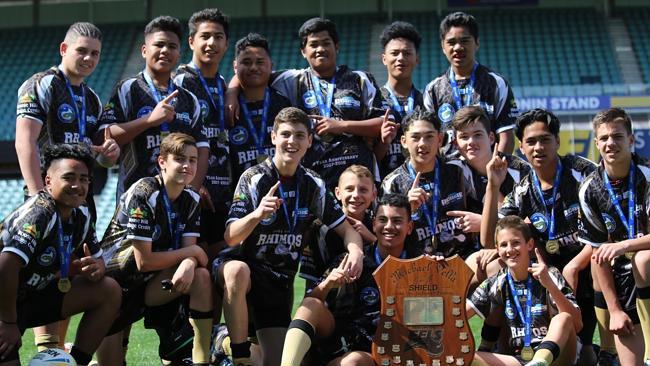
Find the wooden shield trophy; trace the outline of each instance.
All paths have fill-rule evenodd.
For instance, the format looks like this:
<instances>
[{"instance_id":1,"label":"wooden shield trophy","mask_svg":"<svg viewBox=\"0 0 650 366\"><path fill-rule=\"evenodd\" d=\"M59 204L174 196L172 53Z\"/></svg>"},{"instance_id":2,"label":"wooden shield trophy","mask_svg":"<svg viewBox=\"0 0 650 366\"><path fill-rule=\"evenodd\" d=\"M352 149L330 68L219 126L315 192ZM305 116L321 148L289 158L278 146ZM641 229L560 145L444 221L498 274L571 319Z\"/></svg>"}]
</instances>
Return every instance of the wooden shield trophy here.
<instances>
[{"instance_id":1,"label":"wooden shield trophy","mask_svg":"<svg viewBox=\"0 0 650 366\"><path fill-rule=\"evenodd\" d=\"M474 356L475 345L465 310L466 294L473 272L458 255L439 262L426 256L405 260L389 256L376 270L373 274L380 291L381 303L381 313L372 347L372 355L376 363L381 366L429 366L470 365Z\"/></svg>"}]
</instances>

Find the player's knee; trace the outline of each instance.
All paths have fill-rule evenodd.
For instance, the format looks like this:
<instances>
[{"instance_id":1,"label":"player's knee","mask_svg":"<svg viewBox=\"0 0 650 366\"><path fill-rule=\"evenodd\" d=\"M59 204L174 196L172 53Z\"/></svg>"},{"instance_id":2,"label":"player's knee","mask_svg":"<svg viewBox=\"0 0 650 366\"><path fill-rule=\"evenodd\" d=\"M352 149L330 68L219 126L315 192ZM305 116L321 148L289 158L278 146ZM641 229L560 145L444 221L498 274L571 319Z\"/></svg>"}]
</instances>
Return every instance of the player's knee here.
<instances>
[{"instance_id":1,"label":"player's knee","mask_svg":"<svg viewBox=\"0 0 650 366\"><path fill-rule=\"evenodd\" d=\"M572 315L568 313L564 312L560 312L560 313L554 316L551 321L549 328L553 327L554 332L557 328L557 330L562 332L569 331L574 331L573 320Z\"/></svg>"},{"instance_id":2,"label":"player's knee","mask_svg":"<svg viewBox=\"0 0 650 366\"><path fill-rule=\"evenodd\" d=\"M239 261L233 261L227 263L224 269L224 280L225 286L227 291L245 290L250 282L250 270L247 264L243 262Z\"/></svg>"},{"instance_id":3,"label":"player's knee","mask_svg":"<svg viewBox=\"0 0 650 366\"><path fill-rule=\"evenodd\" d=\"M643 288L650 285L650 250L644 250L636 253L633 259L634 264L637 270L640 277L645 283L641 284Z\"/></svg>"},{"instance_id":4,"label":"player's knee","mask_svg":"<svg viewBox=\"0 0 650 366\"><path fill-rule=\"evenodd\" d=\"M205 268L196 268L194 274L194 278L192 284L192 290L199 291L206 294L212 296L210 291L211 287L211 280L209 271Z\"/></svg>"},{"instance_id":5,"label":"player's knee","mask_svg":"<svg viewBox=\"0 0 650 366\"><path fill-rule=\"evenodd\" d=\"M325 303L321 300L317 298L311 297L305 297L302 301L301 306L306 308L312 311L313 312L318 312L323 309L325 309Z\"/></svg>"},{"instance_id":6,"label":"player's knee","mask_svg":"<svg viewBox=\"0 0 650 366\"><path fill-rule=\"evenodd\" d=\"M340 366L360 366L373 365L374 363L370 355L360 352L351 352L343 357L340 362Z\"/></svg>"}]
</instances>

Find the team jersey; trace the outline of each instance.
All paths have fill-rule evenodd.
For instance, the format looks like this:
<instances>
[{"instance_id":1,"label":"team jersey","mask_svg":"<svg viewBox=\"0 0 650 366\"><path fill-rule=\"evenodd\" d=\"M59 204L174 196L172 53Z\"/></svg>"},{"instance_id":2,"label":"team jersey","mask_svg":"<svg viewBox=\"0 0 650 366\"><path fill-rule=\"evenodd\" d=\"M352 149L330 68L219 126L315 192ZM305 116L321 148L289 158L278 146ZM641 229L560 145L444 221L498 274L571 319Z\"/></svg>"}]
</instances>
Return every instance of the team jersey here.
<instances>
[{"instance_id":1,"label":"team jersey","mask_svg":"<svg viewBox=\"0 0 650 366\"><path fill-rule=\"evenodd\" d=\"M624 241L628 239L628 233L625 225L619 216L604 182L605 167L601 164L597 169L585 179L580 187L579 196L580 203L579 230L579 240L586 245L597 248L608 243ZM648 160L633 154L632 158L635 168L635 205L634 210L636 235L641 236L650 233L649 227L650 207L650 164ZM634 279L632 273L632 263L625 255L615 258L612 265L618 297L621 304L626 310L634 309L636 305L634 300L636 291ZM611 181L612 190L616 196L624 214L627 219L629 204L629 190L628 177L623 179Z\"/></svg>"},{"instance_id":2,"label":"team jersey","mask_svg":"<svg viewBox=\"0 0 650 366\"><path fill-rule=\"evenodd\" d=\"M221 119L221 107L226 102L220 99L218 90L220 86L224 93L227 88L223 77L218 74L214 77L204 78L209 91L206 91L195 68L191 65L180 65L174 78L175 84L185 88L196 96L201 110L200 117L203 135L207 138L209 145L208 167L203 185L207 189L214 204L220 206L219 212L227 212L232 197L231 180L229 142L219 138L219 134L223 131L227 135L227 131L221 127L226 125Z\"/></svg>"},{"instance_id":3,"label":"team jersey","mask_svg":"<svg viewBox=\"0 0 650 366\"><path fill-rule=\"evenodd\" d=\"M424 205L411 215L414 222L414 230L407 240L410 245L405 248L411 256L436 253L448 257L457 254L464 258L478 250L478 236L474 233L465 233L458 227L454 218L446 215L447 211L458 210L468 211L468 199L476 199L476 195L468 179L464 174L461 161L455 160L448 160L438 159L437 164L440 164L440 200L436 203L437 211L435 243L431 244L431 239L434 234L428 222ZM382 183L381 188L382 194L393 193L407 196L416 176L410 174L408 160L385 178ZM420 187L424 189L427 193L432 194L433 190L434 172L421 173ZM431 208L431 198L426 204Z\"/></svg>"},{"instance_id":4,"label":"team jersey","mask_svg":"<svg viewBox=\"0 0 650 366\"><path fill-rule=\"evenodd\" d=\"M18 293L18 302L25 298L28 292L42 290L53 280L58 277L58 273L61 268L61 256L59 248L58 225L59 218L56 204L52 196L44 191L40 191L25 202L18 208L6 217L0 225L0 248L3 253L13 253L21 259L23 265L19 272ZM69 220L61 222L64 242L72 241L72 255L78 258L84 257L83 244L87 244L93 257L100 258L102 253L97 241L96 236L89 211L84 205L72 210Z\"/></svg>"},{"instance_id":5,"label":"team jersey","mask_svg":"<svg viewBox=\"0 0 650 366\"><path fill-rule=\"evenodd\" d=\"M259 101L246 103L253 126L252 130L240 109L239 118L235 119L233 127L230 132L231 159L233 182L233 186L239 179L243 172L252 166L258 164L257 158L260 154L257 147L253 134L257 134L258 137L263 136L260 140L264 155L269 156L274 156L275 148L271 141L271 133L276 115L284 108L291 106L289 100L278 93L278 92L270 88L270 104L268 108L266 124L266 130L261 133L264 105L264 101Z\"/></svg>"},{"instance_id":6,"label":"team jersey","mask_svg":"<svg viewBox=\"0 0 650 366\"><path fill-rule=\"evenodd\" d=\"M471 296L467 303L472 307L481 318L485 319L493 308L504 309L506 325L510 328L510 336L508 354L515 356L519 355L524 344L525 326L513 300L520 302L521 310L525 312L528 292L527 285L527 280L521 281L513 281L518 299L514 300L509 285L507 277L508 269L504 267L495 275L483 281ZM532 284L532 307L531 344L534 349L547 334L551 319L558 311L555 300L548 294L548 290L541 285L538 281L533 279ZM573 292L557 268L548 266L548 272L553 282L573 305L578 308Z\"/></svg>"},{"instance_id":7,"label":"team jersey","mask_svg":"<svg viewBox=\"0 0 650 366\"><path fill-rule=\"evenodd\" d=\"M346 218L332 193L327 191L324 181L314 172L299 166L294 176L290 178L281 177L284 204L275 212L266 219L261 221L239 247L235 247L225 251L225 256L234 253L245 261L269 267L283 280L292 280L298 268L301 252L308 242L306 236L314 220L318 219L331 230L341 224ZM234 194L233 201L226 225L253 212L270 189L280 178L270 158L246 170L240 179ZM282 194L280 190L275 194Z\"/></svg>"},{"instance_id":8,"label":"team jersey","mask_svg":"<svg viewBox=\"0 0 650 366\"><path fill-rule=\"evenodd\" d=\"M384 110L391 109L390 119L400 125L394 140L390 143L388 151L383 159L379 163L380 174L382 179L391 172L399 167L405 160L405 155L399 139L403 134L401 126L403 120L408 113L412 112L412 109L407 113L409 101L410 96L404 97L397 96L395 97L400 105L399 108L395 106L389 90L384 85L380 90L382 97L382 106ZM413 86L412 90L413 96L412 108L423 107L423 94Z\"/></svg>"},{"instance_id":9,"label":"team jersey","mask_svg":"<svg viewBox=\"0 0 650 366\"><path fill-rule=\"evenodd\" d=\"M159 154L162 137L161 125L148 128L122 147L120 162L117 193L118 198L123 192L141 178L156 175L158 170L157 158ZM117 84L113 95L105 106L100 120L102 126L115 123L124 123L132 121L151 113L158 103L152 93L145 79L143 71L136 76L126 79ZM196 141L198 148L210 148L209 142L204 132L200 118L201 114L201 107L197 99L192 93L181 87L174 86L179 92L173 103L176 114L175 120L167 124L170 132L182 132L192 136ZM167 96L168 90L157 89L158 94L163 98Z\"/></svg>"},{"instance_id":10,"label":"team jersey","mask_svg":"<svg viewBox=\"0 0 650 366\"><path fill-rule=\"evenodd\" d=\"M382 116L384 112L382 108L381 95L373 77L366 72L350 70L347 66L341 65L337 69L333 78L329 80L319 79L318 89L314 88L311 69L295 70L287 70L273 75L271 86L290 100L292 105L301 109L311 115L323 115L319 106L316 90L320 89L325 110L331 107L330 117L336 120L362 120ZM372 141L368 141L362 137L349 134L323 136L315 135L312 145L303 159L304 166L314 170L326 181L327 187L333 189L338 182L338 178L344 169L353 164L363 165L376 175L375 180L379 181L378 169L372 148ZM330 106L327 104L329 88L333 88L333 95Z\"/></svg>"},{"instance_id":11,"label":"team jersey","mask_svg":"<svg viewBox=\"0 0 650 366\"><path fill-rule=\"evenodd\" d=\"M497 134L514 128L516 118L519 113L513 92L505 78L483 65L479 64L476 70L475 81L471 98L471 104L480 106L484 109L491 121L491 131ZM424 96L424 105L427 110L436 112L442 125L442 130L447 132L448 137L447 141L453 141L453 131L451 124L454 115L459 109L455 101L450 80L451 67L446 72L434 79L425 87ZM464 95L471 79L457 80L461 101L464 107L467 103L468 95Z\"/></svg>"},{"instance_id":12,"label":"team jersey","mask_svg":"<svg viewBox=\"0 0 650 366\"><path fill-rule=\"evenodd\" d=\"M53 67L45 71L35 74L23 83L19 89L18 93L17 116L31 119L42 125L37 143L41 149L51 144L60 143L75 143L84 142L89 144L98 131L98 122L101 111L101 101L95 92L83 82L80 86L70 85L74 96L74 100L67 87L65 75L58 67ZM76 110L81 114L83 100L85 100L85 134L82 142L79 126L79 120Z\"/></svg>"},{"instance_id":13,"label":"team jersey","mask_svg":"<svg viewBox=\"0 0 650 366\"><path fill-rule=\"evenodd\" d=\"M579 156L571 155L559 156L563 168L555 204L555 238L558 242L560 247L558 253L550 254L546 249L546 244L548 240L549 224L546 213L550 216L550 204L546 209L546 205L552 198L553 188L543 191L545 203L542 202L533 184L532 170L526 175L521 180L506 197L498 213L499 217L510 215L517 215L523 218L528 218L532 224L531 228L539 248L544 254L549 264L561 269L582 250L583 246L578 239L578 214L579 210L578 191L581 182L597 168L593 162Z\"/></svg>"},{"instance_id":14,"label":"team jersey","mask_svg":"<svg viewBox=\"0 0 650 366\"><path fill-rule=\"evenodd\" d=\"M170 225L164 202L160 176L142 178L134 184L121 196L111 221L101 242L107 275L115 278L121 286L127 288L148 280L154 273L139 273L135 262L133 240L150 243L152 252L160 252L178 249L182 241L182 237L199 237L200 215L199 194L188 188L184 189L181 193L171 204L173 212L171 216L175 225ZM173 231L180 230L181 241L176 246L172 240L173 236L170 230L173 226Z\"/></svg>"},{"instance_id":15,"label":"team jersey","mask_svg":"<svg viewBox=\"0 0 650 366\"><path fill-rule=\"evenodd\" d=\"M529 173L532 168L526 161L514 155L509 155L499 152L499 157L505 157L508 164L508 170L504 181L501 185L499 191L505 197L512 191L515 185L519 183L521 179ZM481 214L484 201L484 198L488 181L487 176L482 175L468 163L465 159L461 157L461 161L464 163L463 167L465 171L465 174L471 176L471 184L473 185L478 201L472 204L480 211L475 211Z\"/></svg>"}]
</instances>

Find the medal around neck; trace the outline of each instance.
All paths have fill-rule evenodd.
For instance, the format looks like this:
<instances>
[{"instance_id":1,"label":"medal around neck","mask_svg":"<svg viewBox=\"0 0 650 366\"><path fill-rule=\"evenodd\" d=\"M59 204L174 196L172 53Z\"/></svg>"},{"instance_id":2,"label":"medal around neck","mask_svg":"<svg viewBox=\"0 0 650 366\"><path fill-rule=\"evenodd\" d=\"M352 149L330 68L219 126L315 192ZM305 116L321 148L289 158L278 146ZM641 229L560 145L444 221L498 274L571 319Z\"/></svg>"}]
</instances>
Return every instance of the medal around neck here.
<instances>
[{"instance_id":1,"label":"medal around neck","mask_svg":"<svg viewBox=\"0 0 650 366\"><path fill-rule=\"evenodd\" d=\"M558 253L560 248L559 241L555 239L549 239L546 243L545 247L547 252L550 254L556 254Z\"/></svg>"},{"instance_id":2,"label":"medal around neck","mask_svg":"<svg viewBox=\"0 0 650 366\"><path fill-rule=\"evenodd\" d=\"M67 278L60 278L58 281L57 286L60 292L61 291L62 293L66 293L70 291L71 287L71 283L69 279Z\"/></svg>"}]
</instances>

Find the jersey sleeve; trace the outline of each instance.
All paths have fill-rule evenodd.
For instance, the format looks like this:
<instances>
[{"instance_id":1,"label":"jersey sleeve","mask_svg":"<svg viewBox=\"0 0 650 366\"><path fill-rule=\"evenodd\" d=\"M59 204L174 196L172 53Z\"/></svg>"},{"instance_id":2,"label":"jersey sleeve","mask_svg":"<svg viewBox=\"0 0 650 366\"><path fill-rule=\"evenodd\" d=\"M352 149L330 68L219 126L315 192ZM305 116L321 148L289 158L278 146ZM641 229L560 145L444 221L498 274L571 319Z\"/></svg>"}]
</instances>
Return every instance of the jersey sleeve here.
<instances>
[{"instance_id":1,"label":"jersey sleeve","mask_svg":"<svg viewBox=\"0 0 650 366\"><path fill-rule=\"evenodd\" d=\"M32 207L29 211L16 217L9 225L2 230L1 237L3 243L2 252L10 252L15 254L20 257L24 265L28 265L35 252L37 247L42 240L47 236L53 222L51 215L45 211L36 207Z\"/></svg>"},{"instance_id":2,"label":"jersey sleeve","mask_svg":"<svg viewBox=\"0 0 650 366\"><path fill-rule=\"evenodd\" d=\"M484 319L489 315L493 302L490 296L490 289L492 285L492 278L488 278L481 283L475 290L467 301L467 304L475 310L477 315Z\"/></svg>"},{"instance_id":3,"label":"jersey sleeve","mask_svg":"<svg viewBox=\"0 0 650 366\"><path fill-rule=\"evenodd\" d=\"M123 95L123 84L118 84L115 89L113 95L109 99L107 103L104 107L102 111L99 124L101 129L103 126L111 124L116 123L126 122L126 114L125 107L122 103L124 100Z\"/></svg>"},{"instance_id":4,"label":"jersey sleeve","mask_svg":"<svg viewBox=\"0 0 650 366\"><path fill-rule=\"evenodd\" d=\"M581 184L578 195L580 207L578 218L578 237L579 241L586 245L589 245L596 248L608 241L608 233L606 224L603 219L598 206L590 193L590 187L593 180L591 176Z\"/></svg>"},{"instance_id":5,"label":"jersey sleeve","mask_svg":"<svg viewBox=\"0 0 650 366\"><path fill-rule=\"evenodd\" d=\"M364 72L358 72L360 76L363 85L362 94L362 101L365 106L365 118L369 118L382 117L385 112L382 101L383 101L382 95L375 79L371 74Z\"/></svg>"},{"instance_id":6,"label":"jersey sleeve","mask_svg":"<svg viewBox=\"0 0 650 366\"><path fill-rule=\"evenodd\" d=\"M434 83L432 80L425 88L423 95L423 103L426 110L430 112L436 112L437 108L437 101L434 92Z\"/></svg>"},{"instance_id":7,"label":"jersey sleeve","mask_svg":"<svg viewBox=\"0 0 650 366\"><path fill-rule=\"evenodd\" d=\"M498 87L499 93L497 101L497 110L495 111L496 133L499 133L514 129L515 125L515 121L519 113L514 94L511 87L505 79L498 80Z\"/></svg>"},{"instance_id":8,"label":"jersey sleeve","mask_svg":"<svg viewBox=\"0 0 650 366\"><path fill-rule=\"evenodd\" d=\"M324 196L324 207L321 219L324 225L328 226L331 230L339 225L345 220L345 216L340 205L332 193L323 187L325 191Z\"/></svg>"},{"instance_id":9,"label":"jersey sleeve","mask_svg":"<svg viewBox=\"0 0 650 366\"><path fill-rule=\"evenodd\" d=\"M280 94L290 100L291 105L295 106L299 105L297 93L297 78L300 76L301 70L289 69L278 73L274 73L271 83L271 87L275 90Z\"/></svg>"},{"instance_id":10,"label":"jersey sleeve","mask_svg":"<svg viewBox=\"0 0 650 366\"><path fill-rule=\"evenodd\" d=\"M209 140L207 136L203 127L203 119L199 117L201 117L201 108L197 98L194 94L189 91L186 92L190 95L193 102L192 123L192 135L196 141L197 148L210 148Z\"/></svg>"},{"instance_id":11,"label":"jersey sleeve","mask_svg":"<svg viewBox=\"0 0 650 366\"><path fill-rule=\"evenodd\" d=\"M520 215L520 211L518 202L517 198L517 194L515 190L514 190L505 197L502 205L498 211L498 217L501 218L510 215Z\"/></svg>"},{"instance_id":12,"label":"jersey sleeve","mask_svg":"<svg viewBox=\"0 0 650 366\"><path fill-rule=\"evenodd\" d=\"M195 237L200 237L200 226L201 222L199 201L200 197L194 192L190 192L191 196L197 201L193 204L185 225L184 231L182 236Z\"/></svg>"},{"instance_id":13,"label":"jersey sleeve","mask_svg":"<svg viewBox=\"0 0 650 366\"><path fill-rule=\"evenodd\" d=\"M33 76L22 84L18 91L18 98L16 114L17 118L26 117L43 124L47 117L47 108L49 105L49 99L51 99L51 90L41 90L40 86L35 76Z\"/></svg>"},{"instance_id":14,"label":"jersey sleeve","mask_svg":"<svg viewBox=\"0 0 650 366\"><path fill-rule=\"evenodd\" d=\"M554 267L549 267L548 270L550 276L552 280L555 284L560 290L567 300L573 304L573 306L578 307L577 301L574 292L568 284L566 280L562 275L558 269ZM555 300L551 298L551 304L557 311L557 306Z\"/></svg>"},{"instance_id":15,"label":"jersey sleeve","mask_svg":"<svg viewBox=\"0 0 650 366\"><path fill-rule=\"evenodd\" d=\"M127 225L126 226L126 239L132 239L145 241L149 242L153 242L153 235L155 227L155 213L148 201L147 196L143 194L135 193L130 198L125 204L126 208Z\"/></svg>"},{"instance_id":16,"label":"jersey sleeve","mask_svg":"<svg viewBox=\"0 0 650 366\"><path fill-rule=\"evenodd\" d=\"M233 221L244 217L255 210L256 207L251 194L251 183L247 174L243 174L240 179L235 189L231 206L230 208L228 220L226 221L226 225Z\"/></svg>"}]
</instances>

